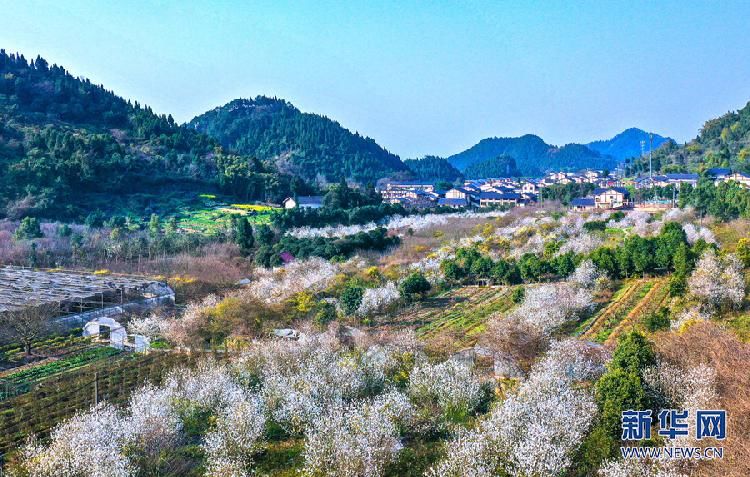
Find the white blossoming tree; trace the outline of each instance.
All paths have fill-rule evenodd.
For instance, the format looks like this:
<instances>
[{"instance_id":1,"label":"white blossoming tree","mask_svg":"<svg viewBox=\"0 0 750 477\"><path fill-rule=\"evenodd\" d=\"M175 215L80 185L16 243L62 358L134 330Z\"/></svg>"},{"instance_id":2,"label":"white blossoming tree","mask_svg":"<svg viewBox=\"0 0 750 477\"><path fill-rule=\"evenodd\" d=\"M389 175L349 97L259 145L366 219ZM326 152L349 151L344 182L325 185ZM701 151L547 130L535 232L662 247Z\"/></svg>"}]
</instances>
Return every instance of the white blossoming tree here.
<instances>
[{"instance_id":1,"label":"white blossoming tree","mask_svg":"<svg viewBox=\"0 0 750 477\"><path fill-rule=\"evenodd\" d=\"M528 379L521 385L516 394L509 397L483 420L475 431L461 434L447 445L447 457L430 470L430 476L448 477L469 475L486 476L502 474L531 476L558 475L570 465L572 454L586 434L596 415L596 406L591 392L575 385L577 381L594 379L603 372L603 354L588 350L586 344L571 340L554 344L546 357L535 366Z\"/></svg>"},{"instance_id":2,"label":"white blossoming tree","mask_svg":"<svg viewBox=\"0 0 750 477\"><path fill-rule=\"evenodd\" d=\"M696 265L695 269L688 280L689 291L708 310L736 308L741 305L745 295L745 283L741 265L738 259L732 255L728 255L721 260L712 249L708 249L703 254Z\"/></svg>"},{"instance_id":3,"label":"white blossoming tree","mask_svg":"<svg viewBox=\"0 0 750 477\"><path fill-rule=\"evenodd\" d=\"M305 474L312 476L359 477L376 477L382 475L386 465L394 460L402 446L399 437L399 426L408 422L412 412L412 406L407 397L397 392L391 392L378 397L372 401L355 402L341 407L334 407L311 422L306 434L305 447Z\"/></svg>"}]
</instances>

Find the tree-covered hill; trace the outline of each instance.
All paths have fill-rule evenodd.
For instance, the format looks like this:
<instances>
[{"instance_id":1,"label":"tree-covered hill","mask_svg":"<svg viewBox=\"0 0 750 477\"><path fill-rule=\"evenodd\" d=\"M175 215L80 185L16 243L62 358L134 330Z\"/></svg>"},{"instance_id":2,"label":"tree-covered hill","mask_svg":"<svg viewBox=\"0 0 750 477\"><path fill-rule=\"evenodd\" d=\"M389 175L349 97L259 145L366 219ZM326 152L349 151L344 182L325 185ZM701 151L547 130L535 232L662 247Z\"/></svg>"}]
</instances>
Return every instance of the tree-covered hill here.
<instances>
[{"instance_id":1,"label":"tree-covered hill","mask_svg":"<svg viewBox=\"0 0 750 477\"><path fill-rule=\"evenodd\" d=\"M516 138L490 138L484 139L474 146L462 152L446 158L453 166L462 171L466 170L472 164L492 159L502 155L508 155L514 158L521 174L525 176L537 176L551 170L577 170L587 168L609 169L615 167L617 162L614 158L595 152L580 144L570 144L560 147L546 144L540 137L533 135L526 135Z\"/></svg>"},{"instance_id":2,"label":"tree-covered hill","mask_svg":"<svg viewBox=\"0 0 750 477\"><path fill-rule=\"evenodd\" d=\"M215 140L192 129L176 124L171 116L155 114L150 108L126 100L87 79L74 77L61 66L51 65L41 57L28 61L23 55L9 54L0 49L0 216L38 215L61 218L78 218L103 204L114 207L128 201L134 209L155 207L164 194L181 190L194 192L220 185L243 199L276 199L290 193L292 179L259 161L222 152Z\"/></svg>"},{"instance_id":3,"label":"tree-covered hill","mask_svg":"<svg viewBox=\"0 0 750 477\"><path fill-rule=\"evenodd\" d=\"M649 146L649 133L637 128L629 128L610 139L594 141L590 143L586 144L587 147L603 155L611 156L620 161L641 156L641 142L643 140L647 151ZM657 134L653 134L653 148L655 149L671 139Z\"/></svg>"},{"instance_id":4,"label":"tree-covered hill","mask_svg":"<svg viewBox=\"0 0 750 477\"><path fill-rule=\"evenodd\" d=\"M280 170L297 175L308 180L318 180L335 181L344 178L363 183L371 182L407 168L401 160L378 145L373 139L353 133L336 122L324 116L302 112L286 101L281 99L259 96L254 99L237 99L198 116L189 122L189 126L218 140L222 146L247 155L274 162Z\"/></svg>"},{"instance_id":5,"label":"tree-covered hill","mask_svg":"<svg viewBox=\"0 0 750 477\"><path fill-rule=\"evenodd\" d=\"M750 101L742 108L736 111L729 112L717 118L706 121L696 138L684 145L678 145L672 141L665 143L653 154L653 167L655 171L671 172L682 171L702 172L706 169L714 167L723 167L750 174ZM636 159L629 163L626 171L631 174L636 174L648 170L648 159L640 160Z\"/></svg>"},{"instance_id":6,"label":"tree-covered hill","mask_svg":"<svg viewBox=\"0 0 750 477\"><path fill-rule=\"evenodd\" d=\"M506 154L487 160L474 163L468 167L464 172L467 179L495 178L508 177L517 177L521 175L512 156Z\"/></svg>"},{"instance_id":7,"label":"tree-covered hill","mask_svg":"<svg viewBox=\"0 0 750 477\"><path fill-rule=\"evenodd\" d=\"M417 179L423 180L434 181L453 182L463 177L462 174L445 159L437 156L426 156L420 159L409 159L404 162Z\"/></svg>"}]
</instances>

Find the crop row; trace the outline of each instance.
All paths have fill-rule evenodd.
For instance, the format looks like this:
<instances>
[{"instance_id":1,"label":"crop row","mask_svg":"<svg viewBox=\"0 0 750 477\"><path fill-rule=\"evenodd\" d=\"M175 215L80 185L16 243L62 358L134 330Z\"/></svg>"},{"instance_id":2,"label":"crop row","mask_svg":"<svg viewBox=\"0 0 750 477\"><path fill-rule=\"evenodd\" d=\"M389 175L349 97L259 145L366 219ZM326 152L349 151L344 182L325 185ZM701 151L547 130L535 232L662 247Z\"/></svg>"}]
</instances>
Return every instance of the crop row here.
<instances>
[{"instance_id":1,"label":"crop row","mask_svg":"<svg viewBox=\"0 0 750 477\"><path fill-rule=\"evenodd\" d=\"M606 341L610 335L651 290L654 285L654 281L644 280L637 280L631 288L623 295L621 299L614 301L611 306L607 307L597 319L594 326L589 331L587 335L595 341L602 343Z\"/></svg>"},{"instance_id":2,"label":"crop row","mask_svg":"<svg viewBox=\"0 0 750 477\"><path fill-rule=\"evenodd\" d=\"M157 383L176 365L193 365L197 358L182 353L162 352L152 352L146 355L138 354L122 354L98 361L90 365L59 374L40 383L29 392L0 402L0 453L6 453L14 449L28 437L33 434L45 438L56 424L82 410L87 409L97 401L106 401L116 404L126 403L132 391L149 382Z\"/></svg>"},{"instance_id":3,"label":"crop row","mask_svg":"<svg viewBox=\"0 0 750 477\"><path fill-rule=\"evenodd\" d=\"M36 382L62 372L79 367L83 366L97 360L107 358L120 353L120 351L112 347L101 346L89 348L77 353L73 353L63 358L35 366L7 375L3 380L15 387L27 387Z\"/></svg>"},{"instance_id":4,"label":"crop row","mask_svg":"<svg viewBox=\"0 0 750 477\"><path fill-rule=\"evenodd\" d=\"M513 303L509 297L509 289L488 288L470 298L458 302L449 308L436 310L425 318L426 324L416 330L419 337L429 337L444 331L455 331L462 332L468 337L476 335L482 328L487 319L493 314L505 312L512 307Z\"/></svg>"},{"instance_id":5,"label":"crop row","mask_svg":"<svg viewBox=\"0 0 750 477\"><path fill-rule=\"evenodd\" d=\"M645 316L658 310L662 305L668 296L669 290L666 279L658 279L653 284L650 290L615 328L606 340L607 344L613 342L620 334L640 321Z\"/></svg>"}]
</instances>

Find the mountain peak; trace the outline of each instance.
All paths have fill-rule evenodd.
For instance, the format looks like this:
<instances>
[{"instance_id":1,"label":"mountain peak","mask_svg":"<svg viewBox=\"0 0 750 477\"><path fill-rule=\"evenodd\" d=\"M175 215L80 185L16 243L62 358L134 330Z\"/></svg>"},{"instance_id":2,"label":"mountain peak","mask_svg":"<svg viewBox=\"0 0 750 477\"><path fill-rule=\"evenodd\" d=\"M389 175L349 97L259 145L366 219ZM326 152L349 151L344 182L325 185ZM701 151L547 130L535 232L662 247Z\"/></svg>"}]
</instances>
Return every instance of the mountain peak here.
<instances>
[{"instance_id":1,"label":"mountain peak","mask_svg":"<svg viewBox=\"0 0 750 477\"><path fill-rule=\"evenodd\" d=\"M616 135L612 139L594 141L586 145L589 148L602 154L611 156L620 161L634 157L639 157L642 153L641 141L643 140L647 151L650 143L650 133L638 128L631 127ZM672 139L658 134L653 134L653 149L656 149L664 143Z\"/></svg>"},{"instance_id":2,"label":"mountain peak","mask_svg":"<svg viewBox=\"0 0 750 477\"><path fill-rule=\"evenodd\" d=\"M196 117L189 122L189 126L216 139L225 148L266 161L274 162L284 171L311 180L335 181L345 178L360 182L374 182L381 178L396 172L407 170L407 166L395 155L382 148L372 139L346 129L337 122L321 115L302 112L286 100L257 95L254 99L236 99Z\"/></svg>"}]
</instances>

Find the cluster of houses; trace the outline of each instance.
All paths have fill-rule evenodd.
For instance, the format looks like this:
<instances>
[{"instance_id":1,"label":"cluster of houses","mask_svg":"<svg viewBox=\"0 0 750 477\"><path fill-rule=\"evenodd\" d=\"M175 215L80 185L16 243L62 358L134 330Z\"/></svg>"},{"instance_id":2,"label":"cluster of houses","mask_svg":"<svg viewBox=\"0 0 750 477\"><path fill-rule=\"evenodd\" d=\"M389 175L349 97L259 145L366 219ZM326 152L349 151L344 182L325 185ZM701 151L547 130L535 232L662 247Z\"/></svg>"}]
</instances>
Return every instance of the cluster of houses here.
<instances>
[{"instance_id":1,"label":"cluster of houses","mask_svg":"<svg viewBox=\"0 0 750 477\"><path fill-rule=\"evenodd\" d=\"M444 206L456 208L500 206L525 206L536 202L539 188L535 183L529 181L521 183L512 179L489 179L465 181L463 185L440 191L434 184L428 182L406 181L389 181L380 186L378 190L384 202L392 204L400 204L406 207L426 208L438 206Z\"/></svg>"},{"instance_id":2,"label":"cluster of houses","mask_svg":"<svg viewBox=\"0 0 750 477\"><path fill-rule=\"evenodd\" d=\"M682 184L696 185L700 177L698 173L668 173L659 175L640 177L633 181L635 189L647 189L653 187L664 187L673 185L679 188ZM715 184L727 181L734 181L745 187L750 187L750 176L739 172L733 172L727 168L710 168L705 171L704 176L713 180Z\"/></svg>"},{"instance_id":3,"label":"cluster of houses","mask_svg":"<svg viewBox=\"0 0 750 477\"><path fill-rule=\"evenodd\" d=\"M445 190L441 190L431 181L385 181L378 185L377 190L385 203L398 204L412 208L427 208L441 206L457 208L503 206L527 206L537 202L541 189L558 184L593 184L597 187L588 197L573 199L571 206L577 209L620 209L634 207L634 202L622 179L600 170L587 170L578 172L551 172L542 178L515 179L511 178L468 180L461 185ZM700 175L693 173L667 173L657 175L640 177L626 183L637 189L644 189L674 185L679 189L683 184L697 185ZM724 168L711 168L703 174L716 182L734 181L750 189L750 176ZM303 196L295 198L288 198L283 203L283 208L321 208L323 203L323 196Z\"/></svg>"},{"instance_id":4,"label":"cluster of houses","mask_svg":"<svg viewBox=\"0 0 750 477\"><path fill-rule=\"evenodd\" d=\"M379 186L378 190L384 202L412 207L424 208L438 206L444 206L457 208L472 207L509 206L526 206L536 203L541 189L556 184L591 183L603 186L613 186L618 182L603 171L588 170L580 172L559 172L549 173L545 177L524 179L506 178L467 180L462 185L446 190L439 190L433 183L425 181L387 181Z\"/></svg>"}]
</instances>

